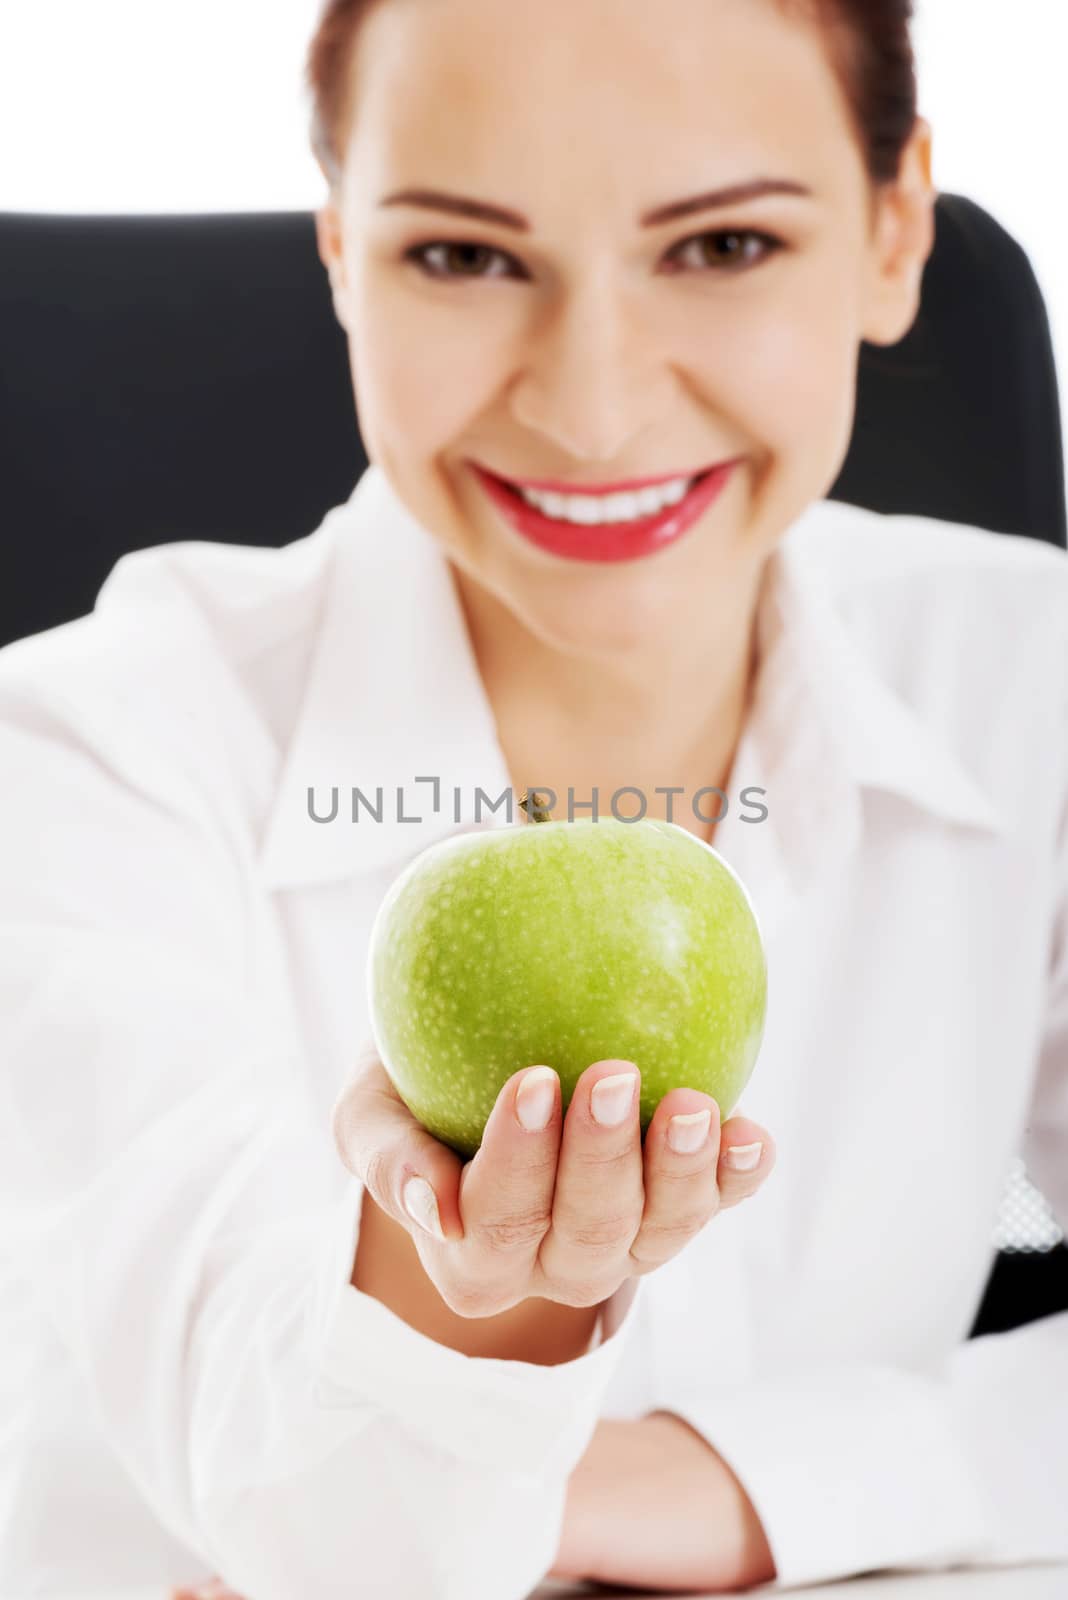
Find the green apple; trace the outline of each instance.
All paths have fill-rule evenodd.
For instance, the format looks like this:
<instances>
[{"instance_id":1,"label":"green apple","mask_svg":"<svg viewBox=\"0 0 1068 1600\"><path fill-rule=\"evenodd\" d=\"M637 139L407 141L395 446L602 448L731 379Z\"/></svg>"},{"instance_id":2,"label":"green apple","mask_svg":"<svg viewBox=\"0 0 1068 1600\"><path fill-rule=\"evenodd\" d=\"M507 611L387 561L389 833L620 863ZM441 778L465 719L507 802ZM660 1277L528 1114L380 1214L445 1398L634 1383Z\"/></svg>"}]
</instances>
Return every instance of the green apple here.
<instances>
[{"instance_id":1,"label":"green apple","mask_svg":"<svg viewBox=\"0 0 1068 1600\"><path fill-rule=\"evenodd\" d=\"M739 878L715 850L676 824L651 820L545 821L455 834L425 850L404 869L387 892L372 927L367 972L370 1021L381 1062L412 1114L436 1137L464 1156L474 1155L501 1087L514 1072L537 1063L552 1066L560 1077L565 1112L580 1073L599 1059L633 1060L641 1074L640 1112L642 1137L660 1099L673 1087L690 1086L715 1098L725 1120L750 1077L762 1040L766 1005L766 959L756 916Z\"/></svg>"}]
</instances>

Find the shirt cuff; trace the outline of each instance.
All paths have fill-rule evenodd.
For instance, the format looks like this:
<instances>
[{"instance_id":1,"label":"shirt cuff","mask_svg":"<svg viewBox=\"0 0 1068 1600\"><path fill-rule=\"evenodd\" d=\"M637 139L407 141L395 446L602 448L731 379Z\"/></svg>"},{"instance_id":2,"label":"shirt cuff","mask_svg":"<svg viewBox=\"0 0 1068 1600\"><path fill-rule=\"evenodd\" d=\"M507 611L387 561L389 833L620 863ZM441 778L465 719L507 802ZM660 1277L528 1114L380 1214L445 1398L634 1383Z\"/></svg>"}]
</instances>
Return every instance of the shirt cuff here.
<instances>
[{"instance_id":1,"label":"shirt cuff","mask_svg":"<svg viewBox=\"0 0 1068 1600\"><path fill-rule=\"evenodd\" d=\"M645 1287L645 1278L630 1279L602 1306L587 1352L556 1366L466 1355L439 1344L416 1330L379 1301L351 1285L364 1188L357 1178L348 1185L337 1238L331 1241L320 1296L319 1374L316 1385L317 1404L333 1407L373 1405L395 1417L411 1434L449 1455L486 1468L552 1476L569 1475L587 1449L606 1393L618 1366Z\"/></svg>"},{"instance_id":2,"label":"shirt cuff","mask_svg":"<svg viewBox=\"0 0 1068 1600\"><path fill-rule=\"evenodd\" d=\"M659 1401L659 1409L673 1411L701 1434L736 1474L759 1516L776 1565L777 1579L759 1589L768 1592L884 1569L939 1568L974 1563L992 1548L983 1503L955 1427L947 1386L936 1379L896 1368L866 1365L786 1374L703 1391L695 1397Z\"/></svg>"}]
</instances>

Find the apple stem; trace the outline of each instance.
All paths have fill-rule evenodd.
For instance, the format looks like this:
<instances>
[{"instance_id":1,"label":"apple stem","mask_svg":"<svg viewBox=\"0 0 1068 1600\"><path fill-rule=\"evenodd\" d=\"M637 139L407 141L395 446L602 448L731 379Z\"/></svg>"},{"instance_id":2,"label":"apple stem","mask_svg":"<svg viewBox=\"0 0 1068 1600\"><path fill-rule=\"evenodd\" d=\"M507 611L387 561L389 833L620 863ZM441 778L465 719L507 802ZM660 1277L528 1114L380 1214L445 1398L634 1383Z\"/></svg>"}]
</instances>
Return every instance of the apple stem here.
<instances>
[{"instance_id":1,"label":"apple stem","mask_svg":"<svg viewBox=\"0 0 1068 1600\"><path fill-rule=\"evenodd\" d=\"M536 791L529 791L523 795L519 802L520 807L526 813L529 823L544 823L552 820L551 811L547 804L543 803Z\"/></svg>"}]
</instances>

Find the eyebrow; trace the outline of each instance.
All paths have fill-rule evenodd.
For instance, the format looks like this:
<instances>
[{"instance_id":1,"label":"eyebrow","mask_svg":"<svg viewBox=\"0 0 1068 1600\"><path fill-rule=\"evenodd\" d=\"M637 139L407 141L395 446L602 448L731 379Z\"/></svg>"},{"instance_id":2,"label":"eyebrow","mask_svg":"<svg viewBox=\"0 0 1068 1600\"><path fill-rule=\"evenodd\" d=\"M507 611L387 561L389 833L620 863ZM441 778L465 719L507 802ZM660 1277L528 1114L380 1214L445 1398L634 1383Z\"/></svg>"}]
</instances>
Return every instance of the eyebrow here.
<instances>
[{"instance_id":1,"label":"eyebrow","mask_svg":"<svg viewBox=\"0 0 1068 1600\"><path fill-rule=\"evenodd\" d=\"M668 203L645 213L639 218L641 227L653 227L696 213L738 204L771 195L812 196L811 189L795 180L775 178L757 178ZM477 199L425 188L407 188L390 193L380 201L380 207L407 206L438 211L483 221L524 232L531 232L532 226L528 219L514 210Z\"/></svg>"}]
</instances>

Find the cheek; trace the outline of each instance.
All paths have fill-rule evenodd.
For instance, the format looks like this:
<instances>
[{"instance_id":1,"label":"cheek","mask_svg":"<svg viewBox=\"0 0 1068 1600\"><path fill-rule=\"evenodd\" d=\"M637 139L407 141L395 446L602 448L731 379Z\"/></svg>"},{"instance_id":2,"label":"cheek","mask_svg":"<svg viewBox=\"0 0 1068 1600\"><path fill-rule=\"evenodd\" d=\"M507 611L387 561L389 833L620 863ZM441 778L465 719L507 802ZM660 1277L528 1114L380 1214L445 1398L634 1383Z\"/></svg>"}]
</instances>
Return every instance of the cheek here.
<instances>
[{"instance_id":1,"label":"cheek","mask_svg":"<svg viewBox=\"0 0 1068 1600\"><path fill-rule=\"evenodd\" d=\"M770 453L785 454L804 449L831 454L850 429L854 403L856 364L860 338L859 318L847 283L798 272L788 284L768 285L767 292L719 306L705 318L694 316L691 326L702 328L696 357L705 394L745 434Z\"/></svg>"},{"instance_id":2,"label":"cheek","mask_svg":"<svg viewBox=\"0 0 1068 1600\"><path fill-rule=\"evenodd\" d=\"M836 446L852 415L858 336L849 328L849 318L824 309L819 315L814 308L806 314L765 323L751 342L744 395L754 426L761 428L768 445L782 452Z\"/></svg>"},{"instance_id":3,"label":"cheek","mask_svg":"<svg viewBox=\"0 0 1068 1600\"><path fill-rule=\"evenodd\" d=\"M418 293L403 292L390 277L368 274L356 289L351 339L354 386L361 422L369 440L393 441L403 455L431 455L459 437L490 403L502 379L507 338L486 316L464 308L421 299Z\"/></svg>"}]
</instances>

